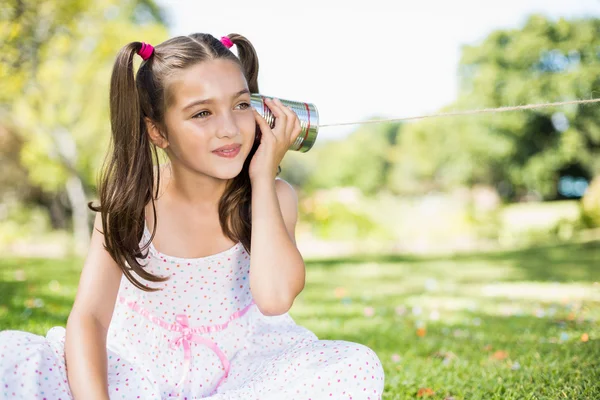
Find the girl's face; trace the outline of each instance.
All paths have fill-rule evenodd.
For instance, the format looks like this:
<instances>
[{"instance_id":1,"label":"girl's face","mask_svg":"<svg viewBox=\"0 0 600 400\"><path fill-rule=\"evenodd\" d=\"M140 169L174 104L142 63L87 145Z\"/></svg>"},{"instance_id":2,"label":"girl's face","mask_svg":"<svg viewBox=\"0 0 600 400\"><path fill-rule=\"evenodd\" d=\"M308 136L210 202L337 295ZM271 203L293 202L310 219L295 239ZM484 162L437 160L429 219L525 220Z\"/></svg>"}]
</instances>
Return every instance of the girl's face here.
<instances>
[{"instance_id":1,"label":"girl's face","mask_svg":"<svg viewBox=\"0 0 600 400\"><path fill-rule=\"evenodd\" d=\"M239 66L229 60L220 59L203 62L181 71L166 83L167 109L165 113L165 123L168 134L168 146L166 150L171 162L179 164L185 168L219 179L225 180L234 178L241 172L244 162L252 148L255 138L256 123L251 106L247 82ZM236 156L223 157L214 151L225 145L241 146Z\"/></svg>"}]
</instances>

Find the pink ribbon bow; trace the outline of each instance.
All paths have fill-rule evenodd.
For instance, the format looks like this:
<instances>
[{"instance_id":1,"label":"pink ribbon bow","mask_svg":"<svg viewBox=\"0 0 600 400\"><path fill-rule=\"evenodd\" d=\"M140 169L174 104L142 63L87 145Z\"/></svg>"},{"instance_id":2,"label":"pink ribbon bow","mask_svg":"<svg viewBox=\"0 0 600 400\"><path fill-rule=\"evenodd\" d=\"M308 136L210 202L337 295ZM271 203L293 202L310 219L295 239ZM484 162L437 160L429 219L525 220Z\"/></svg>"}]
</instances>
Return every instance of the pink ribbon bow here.
<instances>
[{"instance_id":1,"label":"pink ribbon bow","mask_svg":"<svg viewBox=\"0 0 600 400\"><path fill-rule=\"evenodd\" d=\"M192 354L191 353L191 342L202 344L214 351L219 358L224 368L225 372L212 392L211 395L215 394L217 389L228 376L230 368L230 363L226 356L215 342L197 335L193 331L189 326L188 317L184 314L178 314L176 317L177 330L181 334L170 340L170 348L174 350L181 346L183 347L184 355L184 374L179 382L175 386L174 392L178 392L184 384L189 372ZM180 394L174 393L177 397Z\"/></svg>"}]
</instances>

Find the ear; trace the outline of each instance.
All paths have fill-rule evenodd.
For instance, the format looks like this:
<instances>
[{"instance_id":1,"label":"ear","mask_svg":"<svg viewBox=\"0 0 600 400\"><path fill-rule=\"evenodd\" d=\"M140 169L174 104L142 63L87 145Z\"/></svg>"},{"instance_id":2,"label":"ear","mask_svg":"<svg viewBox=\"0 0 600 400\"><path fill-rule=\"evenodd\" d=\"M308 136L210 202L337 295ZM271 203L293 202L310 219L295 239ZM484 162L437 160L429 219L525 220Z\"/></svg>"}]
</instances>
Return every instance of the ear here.
<instances>
[{"instance_id":1,"label":"ear","mask_svg":"<svg viewBox=\"0 0 600 400\"><path fill-rule=\"evenodd\" d=\"M152 143L161 149L165 149L169 144L165 137L161 134L160 130L156 124L152 120L147 117L144 117L144 122L145 122L148 134Z\"/></svg>"}]
</instances>

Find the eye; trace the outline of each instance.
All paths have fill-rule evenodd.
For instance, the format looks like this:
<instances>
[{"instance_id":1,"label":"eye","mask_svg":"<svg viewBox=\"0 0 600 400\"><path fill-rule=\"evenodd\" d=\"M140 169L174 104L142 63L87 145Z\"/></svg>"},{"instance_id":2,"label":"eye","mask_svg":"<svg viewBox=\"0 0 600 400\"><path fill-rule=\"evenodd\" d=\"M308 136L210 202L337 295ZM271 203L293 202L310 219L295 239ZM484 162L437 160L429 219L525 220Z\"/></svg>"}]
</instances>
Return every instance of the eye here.
<instances>
[{"instance_id":1,"label":"eye","mask_svg":"<svg viewBox=\"0 0 600 400\"><path fill-rule=\"evenodd\" d=\"M204 110L194 115L193 118L198 118L202 119L206 118L210 113L209 111ZM241 103L237 106L243 106L242 110L245 110L251 107L250 103L244 102L242 103ZM203 115L204 113L209 114L205 116L203 116Z\"/></svg>"},{"instance_id":2,"label":"eye","mask_svg":"<svg viewBox=\"0 0 600 400\"><path fill-rule=\"evenodd\" d=\"M193 116L193 118L197 118L203 114L206 113L210 113L207 111L202 111L198 113ZM199 118L203 118L205 117L201 117Z\"/></svg>"}]
</instances>

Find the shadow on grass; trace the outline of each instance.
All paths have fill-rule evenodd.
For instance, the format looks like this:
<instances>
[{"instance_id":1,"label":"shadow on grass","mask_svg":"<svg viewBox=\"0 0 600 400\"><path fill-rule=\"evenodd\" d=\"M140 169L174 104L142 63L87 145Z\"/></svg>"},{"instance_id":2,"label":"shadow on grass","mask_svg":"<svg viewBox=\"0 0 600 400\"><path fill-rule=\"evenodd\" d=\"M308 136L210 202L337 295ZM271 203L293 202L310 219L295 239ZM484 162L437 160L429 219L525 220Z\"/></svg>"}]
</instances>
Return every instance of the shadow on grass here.
<instances>
[{"instance_id":1,"label":"shadow on grass","mask_svg":"<svg viewBox=\"0 0 600 400\"><path fill-rule=\"evenodd\" d=\"M317 266L327 268L336 268L342 264L351 265L371 262L384 263L420 263L443 262L467 263L472 262L509 265L522 273L515 276L514 280L507 276L507 281L516 280L546 281L557 282L582 281L591 282L598 281L600 274L600 240L584 243L565 243L534 247L521 250L459 254L444 256L383 255L368 255L323 259L311 259L306 262L307 266Z\"/></svg>"}]
</instances>

